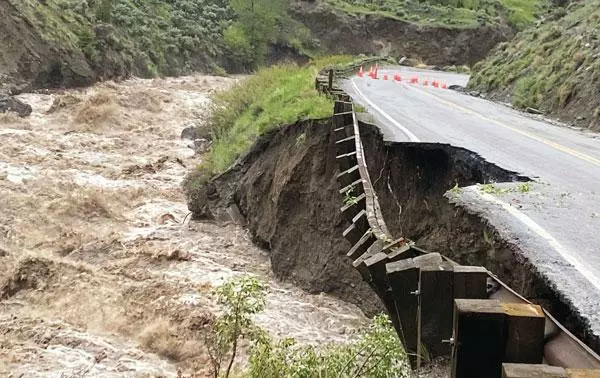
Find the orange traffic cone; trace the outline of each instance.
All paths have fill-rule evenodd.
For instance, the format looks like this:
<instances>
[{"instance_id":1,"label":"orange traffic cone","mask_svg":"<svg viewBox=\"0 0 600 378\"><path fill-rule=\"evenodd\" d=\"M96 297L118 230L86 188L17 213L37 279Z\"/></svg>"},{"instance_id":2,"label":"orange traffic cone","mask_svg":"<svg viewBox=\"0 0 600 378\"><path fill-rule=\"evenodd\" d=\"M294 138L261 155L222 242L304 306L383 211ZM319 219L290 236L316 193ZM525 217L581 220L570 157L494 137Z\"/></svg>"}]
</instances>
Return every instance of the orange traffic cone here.
<instances>
[{"instance_id":1,"label":"orange traffic cone","mask_svg":"<svg viewBox=\"0 0 600 378\"><path fill-rule=\"evenodd\" d=\"M439 82L435 81L432 82L433 87L438 88L439 86Z\"/></svg>"},{"instance_id":2,"label":"orange traffic cone","mask_svg":"<svg viewBox=\"0 0 600 378\"><path fill-rule=\"evenodd\" d=\"M363 68L361 65L358 73L358 77L362 78L364 74L363 69Z\"/></svg>"},{"instance_id":3,"label":"orange traffic cone","mask_svg":"<svg viewBox=\"0 0 600 378\"><path fill-rule=\"evenodd\" d=\"M447 89L447 85L445 82L442 86L442 89Z\"/></svg>"},{"instance_id":4,"label":"orange traffic cone","mask_svg":"<svg viewBox=\"0 0 600 378\"><path fill-rule=\"evenodd\" d=\"M384 74L383 79L384 80L386 80L387 81L389 77L388 78L388 74Z\"/></svg>"}]
</instances>

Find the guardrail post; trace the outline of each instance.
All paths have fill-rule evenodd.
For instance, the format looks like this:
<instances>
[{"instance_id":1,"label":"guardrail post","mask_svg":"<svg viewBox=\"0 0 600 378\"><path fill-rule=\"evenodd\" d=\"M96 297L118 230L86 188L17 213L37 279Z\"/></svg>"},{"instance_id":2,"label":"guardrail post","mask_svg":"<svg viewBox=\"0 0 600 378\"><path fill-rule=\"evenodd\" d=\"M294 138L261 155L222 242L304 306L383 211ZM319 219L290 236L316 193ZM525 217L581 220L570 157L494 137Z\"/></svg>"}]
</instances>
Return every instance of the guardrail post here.
<instances>
[{"instance_id":1,"label":"guardrail post","mask_svg":"<svg viewBox=\"0 0 600 378\"><path fill-rule=\"evenodd\" d=\"M330 69L328 75L328 87L329 91L331 91L333 87L333 83L334 71L333 69Z\"/></svg>"},{"instance_id":2,"label":"guardrail post","mask_svg":"<svg viewBox=\"0 0 600 378\"><path fill-rule=\"evenodd\" d=\"M499 301L491 300L455 299L453 342L454 344L452 359L452 378L497 378L501 376L501 365L505 347L504 330L506 317L502 306Z\"/></svg>"},{"instance_id":3,"label":"guardrail post","mask_svg":"<svg viewBox=\"0 0 600 378\"><path fill-rule=\"evenodd\" d=\"M506 348L503 362L516 363L524 363L533 364L542 363L543 359L545 316L541 307L536 305L515 303L503 303L502 305L507 316L506 329Z\"/></svg>"},{"instance_id":4,"label":"guardrail post","mask_svg":"<svg viewBox=\"0 0 600 378\"><path fill-rule=\"evenodd\" d=\"M502 373L502 362L513 363L537 364L542 362L543 354L545 316L542 309L537 305L517 303L501 303L496 300L456 299L455 304L453 340L452 378L474 378L479 377L500 378Z\"/></svg>"},{"instance_id":5,"label":"guardrail post","mask_svg":"<svg viewBox=\"0 0 600 378\"><path fill-rule=\"evenodd\" d=\"M451 345L443 340L450 340L452 335L452 316L454 303L453 286L454 276L452 266L448 263L440 261L432 264L420 266L420 315L419 319L421 331L421 340L431 357L445 356L450 355Z\"/></svg>"},{"instance_id":6,"label":"guardrail post","mask_svg":"<svg viewBox=\"0 0 600 378\"><path fill-rule=\"evenodd\" d=\"M400 337L413 367L416 367L417 345L417 320L418 302L419 270L413 259L406 259L386 265L386 272L392 291L392 296L402 331Z\"/></svg>"},{"instance_id":7,"label":"guardrail post","mask_svg":"<svg viewBox=\"0 0 600 378\"><path fill-rule=\"evenodd\" d=\"M484 267L466 266L454 266L454 299L488 299L487 290L487 282L488 272Z\"/></svg>"}]
</instances>

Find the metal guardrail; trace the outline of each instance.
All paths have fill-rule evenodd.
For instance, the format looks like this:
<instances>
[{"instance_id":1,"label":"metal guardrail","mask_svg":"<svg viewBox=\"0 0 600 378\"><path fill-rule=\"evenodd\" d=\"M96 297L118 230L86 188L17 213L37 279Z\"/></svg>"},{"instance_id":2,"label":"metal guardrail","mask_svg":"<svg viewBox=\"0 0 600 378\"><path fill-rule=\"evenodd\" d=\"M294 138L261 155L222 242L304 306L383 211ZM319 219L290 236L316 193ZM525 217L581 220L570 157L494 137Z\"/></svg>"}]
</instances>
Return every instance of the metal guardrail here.
<instances>
[{"instance_id":1,"label":"metal guardrail","mask_svg":"<svg viewBox=\"0 0 600 378\"><path fill-rule=\"evenodd\" d=\"M340 172L338 179L345 200L341 210L350 225L343 233L353 246L346 255L381 299L414 367L418 369L424 360L437 356L452 356L452 377L500 377L504 363L547 364L566 368L589 369L600 369L600 357L572 334L546 311L528 301L483 267L463 267L446 257L419 249L411 242L403 238L395 240L387 229L367 167L360 131L360 126L350 96L332 84L332 78L346 76L357 71L360 65L375 63L379 59L371 59L337 70L332 68L322 71L315 81L316 89L335 98L333 130L336 136L337 159ZM496 340L479 332L468 333L469 327L478 327L500 334ZM497 348L501 349L492 360L487 359ZM493 306L498 316L488 316ZM465 360L474 365L465 370ZM498 288L492 292L487 290L490 285Z\"/></svg>"}]
</instances>

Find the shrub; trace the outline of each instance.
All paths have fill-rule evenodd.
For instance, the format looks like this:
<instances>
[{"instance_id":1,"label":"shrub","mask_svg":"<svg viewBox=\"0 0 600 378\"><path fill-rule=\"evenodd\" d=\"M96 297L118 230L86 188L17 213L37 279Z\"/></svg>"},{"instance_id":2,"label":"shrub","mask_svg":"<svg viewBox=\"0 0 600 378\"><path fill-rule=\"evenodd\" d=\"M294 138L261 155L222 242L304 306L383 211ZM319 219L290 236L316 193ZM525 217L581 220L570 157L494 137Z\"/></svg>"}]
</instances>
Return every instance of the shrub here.
<instances>
[{"instance_id":1,"label":"shrub","mask_svg":"<svg viewBox=\"0 0 600 378\"><path fill-rule=\"evenodd\" d=\"M252 320L253 315L262 311L266 304L266 286L255 278L248 276L243 276L231 280L216 288L214 292L223 312L213 325L205 340L209 353L213 375L216 378L223 374L225 378L229 377L238 352L239 343L242 339L255 340L259 341L265 338L264 331L257 327ZM224 374L222 371L225 366Z\"/></svg>"},{"instance_id":2,"label":"shrub","mask_svg":"<svg viewBox=\"0 0 600 378\"><path fill-rule=\"evenodd\" d=\"M358 339L345 345L305 346L299 346L294 340L289 338L278 341L266 338L257 343L252 351L249 361L249 368L244 377L254 378L305 377L309 378L368 377L378 378L391 377L403 377L408 376L409 369L404 351L392 325L387 316L381 315L375 317L371 325L362 331Z\"/></svg>"},{"instance_id":3,"label":"shrub","mask_svg":"<svg viewBox=\"0 0 600 378\"><path fill-rule=\"evenodd\" d=\"M526 108L528 107L537 108L541 102L541 95L538 91L538 82L535 77L530 76L526 76L516 81L515 86L515 90L513 100L513 105L520 108Z\"/></svg>"}]
</instances>

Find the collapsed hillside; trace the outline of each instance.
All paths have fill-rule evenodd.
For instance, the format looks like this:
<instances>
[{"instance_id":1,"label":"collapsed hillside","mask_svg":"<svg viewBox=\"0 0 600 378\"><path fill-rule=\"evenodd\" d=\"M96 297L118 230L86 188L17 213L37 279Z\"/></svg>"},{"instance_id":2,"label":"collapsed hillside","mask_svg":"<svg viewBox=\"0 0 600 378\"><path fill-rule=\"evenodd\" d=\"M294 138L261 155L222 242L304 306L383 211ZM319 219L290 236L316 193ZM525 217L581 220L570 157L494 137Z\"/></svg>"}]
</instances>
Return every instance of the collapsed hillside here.
<instances>
[{"instance_id":1,"label":"collapsed hillside","mask_svg":"<svg viewBox=\"0 0 600 378\"><path fill-rule=\"evenodd\" d=\"M334 53L355 54L369 54L400 57L406 56L415 60L437 65L472 64L481 59L498 43L509 39L514 33L510 27L501 24L471 28L465 28L438 26L425 26L375 14L352 14L337 10L321 3L297 3L291 10L294 17L304 23L327 51Z\"/></svg>"},{"instance_id":2,"label":"collapsed hillside","mask_svg":"<svg viewBox=\"0 0 600 378\"><path fill-rule=\"evenodd\" d=\"M489 93L495 99L512 102L514 106L521 108L529 107L538 109L564 121L571 121L576 124L596 131L600 130L600 50L600 0L572 2L567 8L559 8L545 20L519 34L510 42L500 44L487 59L475 66L469 87Z\"/></svg>"}]
</instances>

